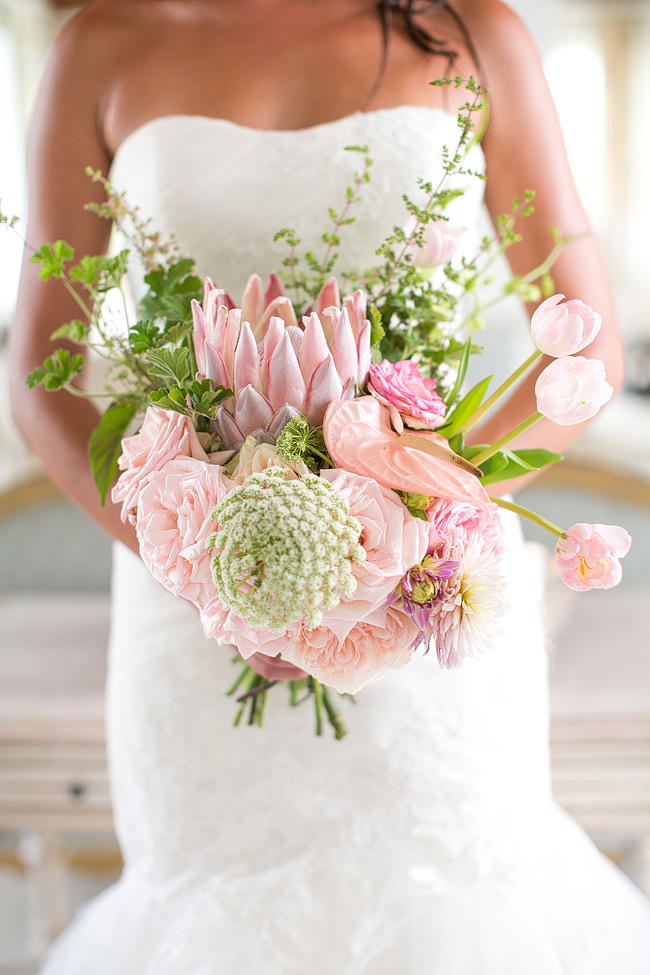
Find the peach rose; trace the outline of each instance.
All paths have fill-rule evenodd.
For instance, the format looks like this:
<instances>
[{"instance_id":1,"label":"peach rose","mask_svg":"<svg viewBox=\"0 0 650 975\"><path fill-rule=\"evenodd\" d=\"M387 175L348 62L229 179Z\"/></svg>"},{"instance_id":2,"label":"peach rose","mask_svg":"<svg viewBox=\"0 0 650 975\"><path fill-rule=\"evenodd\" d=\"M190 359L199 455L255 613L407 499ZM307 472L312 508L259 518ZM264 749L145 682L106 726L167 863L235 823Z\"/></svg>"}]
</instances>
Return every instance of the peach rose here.
<instances>
[{"instance_id":1,"label":"peach rose","mask_svg":"<svg viewBox=\"0 0 650 975\"><path fill-rule=\"evenodd\" d=\"M182 414L155 406L148 406L139 433L123 439L119 466L122 472L112 490L111 497L114 503L122 503L121 520L134 522L139 493L154 475L168 462L179 456L189 456L208 463L208 457L203 448L191 420Z\"/></svg>"},{"instance_id":2,"label":"peach rose","mask_svg":"<svg viewBox=\"0 0 650 975\"><path fill-rule=\"evenodd\" d=\"M136 529L142 559L153 576L174 595L187 599L201 609L216 595L210 565L211 557L206 547L207 541L214 530L211 514L213 508L233 486L221 468L190 457L180 456L169 461L159 470L151 472L145 485L140 489L137 508Z\"/></svg>"},{"instance_id":3,"label":"peach rose","mask_svg":"<svg viewBox=\"0 0 650 975\"><path fill-rule=\"evenodd\" d=\"M343 598L336 607L324 613L324 622L343 640L355 623L384 602L407 571L422 560L427 550L430 529L425 521L413 517L394 491L384 487L373 480L341 469L321 471L321 477L329 482L338 495L348 502L350 515L358 520L362 527L361 542L366 554L364 562L352 565L352 572L357 584L353 596Z\"/></svg>"},{"instance_id":4,"label":"peach rose","mask_svg":"<svg viewBox=\"0 0 650 975\"><path fill-rule=\"evenodd\" d=\"M364 620L355 624L343 640L326 624L313 629L304 629L287 638L281 655L284 659L341 693L356 693L364 687L375 682L390 670L397 670L409 662L419 638L419 630L406 613L398 607L385 605L376 609Z\"/></svg>"},{"instance_id":5,"label":"peach rose","mask_svg":"<svg viewBox=\"0 0 650 975\"><path fill-rule=\"evenodd\" d=\"M263 442L258 444L255 435L250 435L243 443L237 458L237 463L231 475L233 483L240 485L252 474L266 470L270 467L280 467L286 470L288 479L296 479L311 473L306 465L301 461L290 461L279 455L272 444Z\"/></svg>"}]
</instances>

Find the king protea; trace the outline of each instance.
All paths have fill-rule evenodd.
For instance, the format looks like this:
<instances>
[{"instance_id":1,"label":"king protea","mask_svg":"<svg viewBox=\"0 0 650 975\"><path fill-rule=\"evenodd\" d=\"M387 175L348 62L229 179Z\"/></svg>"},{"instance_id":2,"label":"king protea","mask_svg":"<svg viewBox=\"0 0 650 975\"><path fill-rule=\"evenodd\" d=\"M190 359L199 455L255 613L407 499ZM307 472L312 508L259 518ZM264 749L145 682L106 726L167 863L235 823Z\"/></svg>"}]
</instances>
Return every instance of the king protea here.
<instances>
[{"instance_id":1,"label":"king protea","mask_svg":"<svg viewBox=\"0 0 650 975\"><path fill-rule=\"evenodd\" d=\"M277 275L272 275L265 290L258 275L252 275L247 283L240 308L235 307L229 295L206 280L203 305L193 301L194 347L199 374L232 390L234 395L219 408L215 421L224 447L237 449L247 436L262 428L277 436L291 416L304 415L314 424L321 425L328 402L337 399L352 399L356 387L365 384L371 360L370 324L366 317L366 295L360 290L341 301L336 281L332 277L323 286L313 307L298 323L292 303L283 293Z\"/></svg>"}]
</instances>

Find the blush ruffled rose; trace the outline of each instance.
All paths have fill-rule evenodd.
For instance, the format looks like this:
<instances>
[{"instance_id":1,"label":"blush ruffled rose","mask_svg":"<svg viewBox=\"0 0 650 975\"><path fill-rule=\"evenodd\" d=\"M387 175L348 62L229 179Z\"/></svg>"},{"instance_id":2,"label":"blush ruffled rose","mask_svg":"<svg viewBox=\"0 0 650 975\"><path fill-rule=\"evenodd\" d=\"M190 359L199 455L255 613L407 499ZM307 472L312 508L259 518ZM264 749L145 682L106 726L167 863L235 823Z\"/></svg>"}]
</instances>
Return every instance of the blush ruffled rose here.
<instances>
[{"instance_id":1,"label":"blush ruffled rose","mask_svg":"<svg viewBox=\"0 0 650 975\"><path fill-rule=\"evenodd\" d=\"M352 573L357 584L353 596L343 598L338 605L324 614L324 621L342 640L346 637L356 621L384 602L390 593L409 569L420 562L426 552L429 539L429 530L426 522L411 515L395 492L382 486L373 480L341 469L321 471L321 477L329 482L336 493L348 503L350 514L362 527L360 542L365 552L365 560L352 566Z\"/></svg>"},{"instance_id":2,"label":"blush ruffled rose","mask_svg":"<svg viewBox=\"0 0 650 975\"><path fill-rule=\"evenodd\" d=\"M187 456L208 463L208 457L203 448L191 420L182 414L150 405L146 411L142 425L138 433L124 438L122 442L122 453L118 462L122 472L112 490L111 497L113 501L122 505L121 515L122 521L134 523L139 493L149 482L153 476L163 468L166 463L180 456Z\"/></svg>"},{"instance_id":3,"label":"blush ruffled rose","mask_svg":"<svg viewBox=\"0 0 650 975\"><path fill-rule=\"evenodd\" d=\"M138 496L136 528L142 559L153 576L174 595L188 600L201 609L214 598L215 589L210 566L211 556L206 547L208 539L215 529L210 513L233 486L221 468L189 457L182 456L170 460L158 471L153 472Z\"/></svg>"},{"instance_id":4,"label":"blush ruffled rose","mask_svg":"<svg viewBox=\"0 0 650 975\"><path fill-rule=\"evenodd\" d=\"M393 363L385 360L370 366L369 373L368 392L390 409L391 419L400 433L403 423L413 429L432 429L444 424L446 406L443 400L436 391L436 380L423 376L417 364L411 361L401 361Z\"/></svg>"},{"instance_id":5,"label":"blush ruffled rose","mask_svg":"<svg viewBox=\"0 0 650 975\"><path fill-rule=\"evenodd\" d=\"M620 582L622 573L620 561L628 552L631 545L631 538L627 531L619 526L596 524L579 523L574 525L567 531L566 536L559 538L556 544L556 563L563 582L571 589L578 591L586 591L594 589L608 589L616 586Z\"/></svg>"},{"instance_id":6,"label":"blush ruffled rose","mask_svg":"<svg viewBox=\"0 0 650 975\"><path fill-rule=\"evenodd\" d=\"M311 629L302 629L286 639L286 644L282 652L283 659L302 669L340 693L355 693L378 680L390 670L397 670L409 662L419 639L418 628L404 611L397 607L384 605L376 609L364 620L355 624L343 640L327 624Z\"/></svg>"}]
</instances>

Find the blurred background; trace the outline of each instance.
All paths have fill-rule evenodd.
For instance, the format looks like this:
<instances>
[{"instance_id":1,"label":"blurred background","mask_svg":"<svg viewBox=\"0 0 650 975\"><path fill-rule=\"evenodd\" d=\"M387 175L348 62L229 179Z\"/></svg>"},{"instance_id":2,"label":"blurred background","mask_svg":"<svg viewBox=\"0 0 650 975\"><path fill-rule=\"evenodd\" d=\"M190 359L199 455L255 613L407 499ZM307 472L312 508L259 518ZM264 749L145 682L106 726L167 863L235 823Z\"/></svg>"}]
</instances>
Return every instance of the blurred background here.
<instances>
[{"instance_id":1,"label":"blurred background","mask_svg":"<svg viewBox=\"0 0 650 975\"><path fill-rule=\"evenodd\" d=\"M624 524L635 538L619 589L577 595L560 586L549 572L546 595L551 679L553 776L556 797L616 862L650 893L650 518L650 279L648 257L650 126L650 0L517 0L512 3L528 23L542 48L547 76L558 107L576 180L594 227L605 248L620 312L628 355L628 387L573 448L567 462L518 496L521 502L549 512L556 522L594 521ZM112 835L103 741L102 705L110 571L110 542L81 512L59 495L12 430L7 402L1 399L0 418L0 975L32 974L37 956L78 905L117 876L121 863ZM76 7L61 0L0 0L0 194L5 212L25 215L24 152L27 119L47 50L57 29ZM526 321L516 302L498 307L484 338L487 352L480 369L504 374L528 352ZM16 295L21 246L9 233L0 235L0 398L6 395L4 348ZM528 534L542 563L550 562L549 539L532 531Z\"/></svg>"}]
</instances>

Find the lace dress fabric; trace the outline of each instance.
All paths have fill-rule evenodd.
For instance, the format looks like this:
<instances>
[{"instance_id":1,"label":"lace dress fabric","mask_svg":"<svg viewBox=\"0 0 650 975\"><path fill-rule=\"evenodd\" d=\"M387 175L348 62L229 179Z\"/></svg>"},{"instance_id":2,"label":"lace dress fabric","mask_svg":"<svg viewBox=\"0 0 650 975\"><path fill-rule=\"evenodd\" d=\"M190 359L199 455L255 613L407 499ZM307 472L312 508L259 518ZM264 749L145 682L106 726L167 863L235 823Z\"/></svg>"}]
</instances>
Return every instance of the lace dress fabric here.
<instances>
[{"instance_id":1,"label":"lace dress fabric","mask_svg":"<svg viewBox=\"0 0 650 975\"><path fill-rule=\"evenodd\" d=\"M546 655L540 608L541 579L514 518L504 512L510 603L497 649L453 672L442 672L433 656L423 656L341 705L350 735L342 742L313 736L310 705L290 709L283 688L271 694L263 728L232 727L233 701L224 695L235 673L230 649L204 639L193 607L168 595L126 548L115 546L107 722L116 827L125 859L124 877L88 905L52 949L43 975L341 975L645 975L650 971L650 913L647 901L551 800L549 777ZM404 222L400 193L415 189L417 176L438 180L442 145L455 146L454 117L430 108L406 107L357 115L298 132L264 132L205 117L173 116L152 120L127 138L117 155L111 176L162 232L173 231L206 272L239 299L248 273L274 271L285 252L271 237L280 226L294 227L306 246L317 248L328 205L337 205L359 160L345 145L367 143L375 160L371 183L343 240L341 266L361 269L372 264L374 248L393 224ZM464 177L470 189L457 203L452 222L466 227L469 249L483 199L481 181ZM484 165L479 147L469 157L474 169Z\"/></svg>"}]
</instances>

